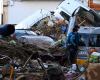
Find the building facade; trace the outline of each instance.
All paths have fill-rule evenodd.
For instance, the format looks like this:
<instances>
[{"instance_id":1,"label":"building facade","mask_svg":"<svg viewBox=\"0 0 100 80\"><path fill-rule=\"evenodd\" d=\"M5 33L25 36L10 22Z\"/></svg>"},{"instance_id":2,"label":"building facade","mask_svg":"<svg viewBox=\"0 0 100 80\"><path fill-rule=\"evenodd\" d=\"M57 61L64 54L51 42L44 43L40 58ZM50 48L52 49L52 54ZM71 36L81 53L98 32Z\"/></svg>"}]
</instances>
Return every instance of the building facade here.
<instances>
[{"instance_id":1,"label":"building facade","mask_svg":"<svg viewBox=\"0 0 100 80\"><path fill-rule=\"evenodd\" d=\"M92 0L89 0L88 3L89 7L97 11L100 11L100 0L94 0L96 1Z\"/></svg>"},{"instance_id":2,"label":"building facade","mask_svg":"<svg viewBox=\"0 0 100 80\"><path fill-rule=\"evenodd\" d=\"M10 24L17 24L21 21L25 19L27 17L34 13L36 11L40 9L45 9L51 11L56 9L56 7L64 0L3 0L4 5L3 10L3 21L2 19L3 24L9 23ZM88 6L88 1L93 1L93 3L95 3L100 6L100 0L77 0L83 2L84 2L85 5ZM91 8L94 7L93 5ZM100 7L99 8L100 10Z\"/></svg>"},{"instance_id":3,"label":"building facade","mask_svg":"<svg viewBox=\"0 0 100 80\"><path fill-rule=\"evenodd\" d=\"M3 21L4 25L6 23L13 24L17 24L24 19L36 11L40 9L45 9L50 11L55 10L58 5L63 1L61 0L4 0L4 6Z\"/></svg>"},{"instance_id":4,"label":"building facade","mask_svg":"<svg viewBox=\"0 0 100 80\"><path fill-rule=\"evenodd\" d=\"M4 23L3 22L2 20L3 16L3 0L0 0L0 24Z\"/></svg>"}]
</instances>

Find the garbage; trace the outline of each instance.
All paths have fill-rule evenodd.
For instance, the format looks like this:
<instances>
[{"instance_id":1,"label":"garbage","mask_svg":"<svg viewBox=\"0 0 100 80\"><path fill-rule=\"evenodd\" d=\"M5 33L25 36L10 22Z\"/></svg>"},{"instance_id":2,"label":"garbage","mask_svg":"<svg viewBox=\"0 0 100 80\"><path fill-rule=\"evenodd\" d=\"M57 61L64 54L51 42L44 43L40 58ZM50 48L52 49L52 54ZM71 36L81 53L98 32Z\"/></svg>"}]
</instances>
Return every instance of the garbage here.
<instances>
[{"instance_id":1,"label":"garbage","mask_svg":"<svg viewBox=\"0 0 100 80\"><path fill-rule=\"evenodd\" d=\"M98 52L94 52L90 55L89 62L93 63L91 62L95 63L99 63L100 61L100 53Z\"/></svg>"},{"instance_id":2,"label":"garbage","mask_svg":"<svg viewBox=\"0 0 100 80\"><path fill-rule=\"evenodd\" d=\"M80 69L81 72L85 71L85 69L86 68L82 67Z\"/></svg>"},{"instance_id":3,"label":"garbage","mask_svg":"<svg viewBox=\"0 0 100 80\"><path fill-rule=\"evenodd\" d=\"M49 80L65 80L64 75L61 68L59 67L50 67L47 71L47 75L49 76L47 76Z\"/></svg>"},{"instance_id":4,"label":"garbage","mask_svg":"<svg viewBox=\"0 0 100 80\"><path fill-rule=\"evenodd\" d=\"M21 76L22 80L32 80L30 79L37 80L35 79L40 80L40 78L36 78L38 77L31 75L34 73L36 76L38 72L39 76L42 72L42 77L43 77L45 73L48 80L65 80L66 77L66 80L71 80L75 77L76 78L80 73L80 75L85 71L85 67L83 67L83 64L87 61L83 60L79 60L79 64L78 62L77 64L82 66L79 69L79 73L77 70L77 65L75 64L73 64L71 68L68 69L67 65L66 67L67 69L64 77L64 71L56 65L57 64L58 64L65 67L63 60L64 55L66 46L65 35L67 30L66 29L65 24L61 29L61 25L65 23L64 20L61 20L55 21L49 18L46 18L46 21L40 19L47 17L48 15L43 16L45 17L41 16L38 23L38 20L34 22L35 21L30 20L30 17L32 20L32 16L29 17L29 18L18 25L17 24L16 28L21 29L21 28L25 29L29 28L28 29L32 27L32 30L24 30L20 32L18 29L18 36L16 35L17 31L16 29L15 31L15 35L17 39L17 41L13 40L7 41L6 42L0 41L0 58L1 56L0 64L4 65L10 63L10 65L13 61L13 66L15 66L18 68L14 68L16 73L15 79L16 78L20 76L18 75L21 75L26 74L23 76ZM73 0L75 2L76 2L77 6L70 2L68 2L68 3L71 3L66 5L69 5L69 6L74 5L75 9L74 7L71 12L68 10L67 9L68 6L65 9L64 3L65 5L67 2L68 1L67 0L60 4L60 6L56 9L60 9L60 13L67 18L68 17L72 15L74 16L75 15L78 13L78 15L74 17L74 18L70 24L72 24L68 26L70 27L68 28L73 27L74 23L74 19L77 24L84 26L86 26L87 22L87 20L86 18L95 26L100 19L98 17L97 21L96 19L92 20L91 18L92 18L91 16L95 17L95 14L93 13L91 14L92 11L88 11L91 10L81 4L77 3L77 2ZM5 28L0 28L2 30L1 33L2 36L8 36L14 32L14 28L9 28L6 26L3 27ZM94 53L90 56L90 62L94 62L95 63L99 61L98 58L99 56L100 58L100 54ZM80 20L78 23L75 18L78 16ZM62 34L63 32L64 36L65 37L60 37ZM43 23L46 22L45 25L40 23ZM24 23L28 24L29 25L24 25ZM9 59L5 59L7 58L8 55L9 57ZM52 63L57 63L55 64L53 65ZM79 9L78 6L81 6ZM33 22L33 25L30 23ZM38 12L42 12L42 10ZM84 78L80 78L81 80ZM59 63L62 62L63 64ZM28 23L25 22L29 21L28 22ZM82 28L86 29L84 27ZM63 46L63 47L60 46L64 45ZM84 56L82 55L81 55L82 57ZM98 31L99 33L99 28ZM7 55L5 56L2 55ZM53 66L55 65L56 67ZM12 77L12 72L11 75ZM53 17L52 15L51 17ZM35 22L35 26L34 24ZM66 10L63 10L64 9ZM67 11L69 12L66 12ZM66 13L63 13L64 12ZM83 14L80 14L81 13ZM69 15L66 15L67 14ZM99 26L99 23L98 24ZM35 28L37 29L34 29ZM37 33L34 33L35 32ZM3 43L5 44L2 44ZM58 47L55 47L56 46ZM87 52L86 53L87 55ZM26 76L27 75L29 76Z\"/></svg>"},{"instance_id":5,"label":"garbage","mask_svg":"<svg viewBox=\"0 0 100 80\"><path fill-rule=\"evenodd\" d=\"M49 20L47 25L51 27L55 26L54 25L54 23L50 20Z\"/></svg>"},{"instance_id":6,"label":"garbage","mask_svg":"<svg viewBox=\"0 0 100 80\"><path fill-rule=\"evenodd\" d=\"M76 72L72 70L72 71L67 72L65 75L66 76L66 80L73 80L79 73Z\"/></svg>"},{"instance_id":7,"label":"garbage","mask_svg":"<svg viewBox=\"0 0 100 80\"><path fill-rule=\"evenodd\" d=\"M65 48L66 46L66 38L65 34L61 34L58 40L54 42L51 46L52 47L58 47L56 46L61 47Z\"/></svg>"},{"instance_id":8,"label":"garbage","mask_svg":"<svg viewBox=\"0 0 100 80\"><path fill-rule=\"evenodd\" d=\"M8 43L11 45L16 45L16 42L13 40L12 40Z\"/></svg>"},{"instance_id":9,"label":"garbage","mask_svg":"<svg viewBox=\"0 0 100 80\"><path fill-rule=\"evenodd\" d=\"M76 64L72 64L72 70L76 71L77 68Z\"/></svg>"},{"instance_id":10,"label":"garbage","mask_svg":"<svg viewBox=\"0 0 100 80\"><path fill-rule=\"evenodd\" d=\"M85 77L80 77L79 80L86 80Z\"/></svg>"},{"instance_id":11,"label":"garbage","mask_svg":"<svg viewBox=\"0 0 100 80\"><path fill-rule=\"evenodd\" d=\"M93 52L91 55L100 57L100 53L98 52Z\"/></svg>"},{"instance_id":12,"label":"garbage","mask_svg":"<svg viewBox=\"0 0 100 80\"><path fill-rule=\"evenodd\" d=\"M54 72L51 74L52 73L48 74L49 79L53 80L54 77L54 80L59 78L59 79L64 80L63 78L67 77L67 76L71 76L75 77L79 74L76 70L76 66L74 64L72 67L73 71L69 71L66 75L66 76L64 76L62 68L61 69L62 73L57 74L61 70L55 65L59 64L61 66L59 62L62 60L63 52L64 54L64 49L62 48L53 48L49 49L49 47L45 46L44 48L45 44L49 44L51 48L51 45L55 43L55 42L52 38L45 36L34 36L32 37L35 41L34 40L34 44L25 44L18 42L20 41L9 39L10 40L5 39L8 41L3 40L0 42L4 42L4 44L1 44L0 47L0 54L5 55L10 57L12 60L14 64L12 65L15 66L15 71L14 71L16 74L15 78L19 77L19 73L21 75L25 74L24 78L21 79L28 79L28 80L32 78L34 78L30 75L34 73L36 76L38 72L38 74L41 76L42 73L42 77L44 72L39 64L36 59L40 57L43 62L43 65L46 70L51 70L49 71ZM8 63L13 63L10 60L11 59L6 59L0 58L1 59L3 60L0 60L0 64L4 65ZM55 75L53 74L56 71L52 71L51 67L55 68L53 67L56 66L57 70L58 72L55 73ZM28 60L30 56L31 55L32 55L33 53L33 56L29 59L31 60ZM28 37L27 35L26 39L28 38L32 38L30 36ZM33 40L31 39L27 39L31 41ZM26 40L26 42L30 42L28 41ZM9 79L9 75L7 78ZM40 80L40 76L38 79ZM48 49L48 50L46 49L47 47ZM0 56L1 58L2 56L0 55ZM25 65L25 67L22 66ZM36 44L37 41L37 46ZM42 43L42 47L41 45ZM70 80L70 78L68 79ZM66 80L68 80L67 78ZM47 63L44 63L45 62ZM82 69L81 70L82 72ZM28 75L30 76L27 76Z\"/></svg>"}]
</instances>

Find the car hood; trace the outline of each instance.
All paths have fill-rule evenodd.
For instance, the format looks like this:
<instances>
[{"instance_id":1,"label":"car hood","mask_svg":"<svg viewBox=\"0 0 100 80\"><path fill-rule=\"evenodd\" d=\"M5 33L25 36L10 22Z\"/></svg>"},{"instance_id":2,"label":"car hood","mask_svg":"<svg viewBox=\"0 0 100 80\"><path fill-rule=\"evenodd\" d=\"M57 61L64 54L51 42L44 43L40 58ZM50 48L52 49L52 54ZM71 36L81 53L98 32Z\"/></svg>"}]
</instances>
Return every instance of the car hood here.
<instances>
[{"instance_id":1,"label":"car hood","mask_svg":"<svg viewBox=\"0 0 100 80\"><path fill-rule=\"evenodd\" d=\"M25 19L15 26L15 29L30 29L32 25L33 25L42 19L48 16L50 16L50 11L45 10L41 9L42 10L39 10L34 13Z\"/></svg>"}]
</instances>

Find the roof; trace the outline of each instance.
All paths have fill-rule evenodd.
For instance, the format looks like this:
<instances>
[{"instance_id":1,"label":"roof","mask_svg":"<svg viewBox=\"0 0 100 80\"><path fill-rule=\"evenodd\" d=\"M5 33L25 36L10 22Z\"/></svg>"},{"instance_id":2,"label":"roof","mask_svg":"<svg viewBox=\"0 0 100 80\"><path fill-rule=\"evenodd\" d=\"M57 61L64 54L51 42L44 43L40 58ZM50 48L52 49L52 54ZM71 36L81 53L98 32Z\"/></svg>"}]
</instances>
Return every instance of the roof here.
<instances>
[{"instance_id":1,"label":"roof","mask_svg":"<svg viewBox=\"0 0 100 80\"><path fill-rule=\"evenodd\" d=\"M87 34L100 34L100 27L81 27L78 32L80 33Z\"/></svg>"}]
</instances>

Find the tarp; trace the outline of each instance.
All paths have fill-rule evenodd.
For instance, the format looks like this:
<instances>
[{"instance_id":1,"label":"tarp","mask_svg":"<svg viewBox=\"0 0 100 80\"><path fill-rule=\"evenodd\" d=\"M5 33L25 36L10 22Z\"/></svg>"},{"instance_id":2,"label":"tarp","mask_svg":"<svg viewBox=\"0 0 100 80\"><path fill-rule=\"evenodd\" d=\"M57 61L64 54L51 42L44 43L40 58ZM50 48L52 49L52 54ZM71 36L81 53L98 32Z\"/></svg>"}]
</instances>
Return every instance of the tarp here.
<instances>
[{"instance_id":1,"label":"tarp","mask_svg":"<svg viewBox=\"0 0 100 80\"><path fill-rule=\"evenodd\" d=\"M34 13L33 14L22 21L17 25L16 24L15 29L30 29L32 25L33 25L42 19L48 16L50 16L50 11L45 10L41 9L42 10L39 10Z\"/></svg>"}]
</instances>

